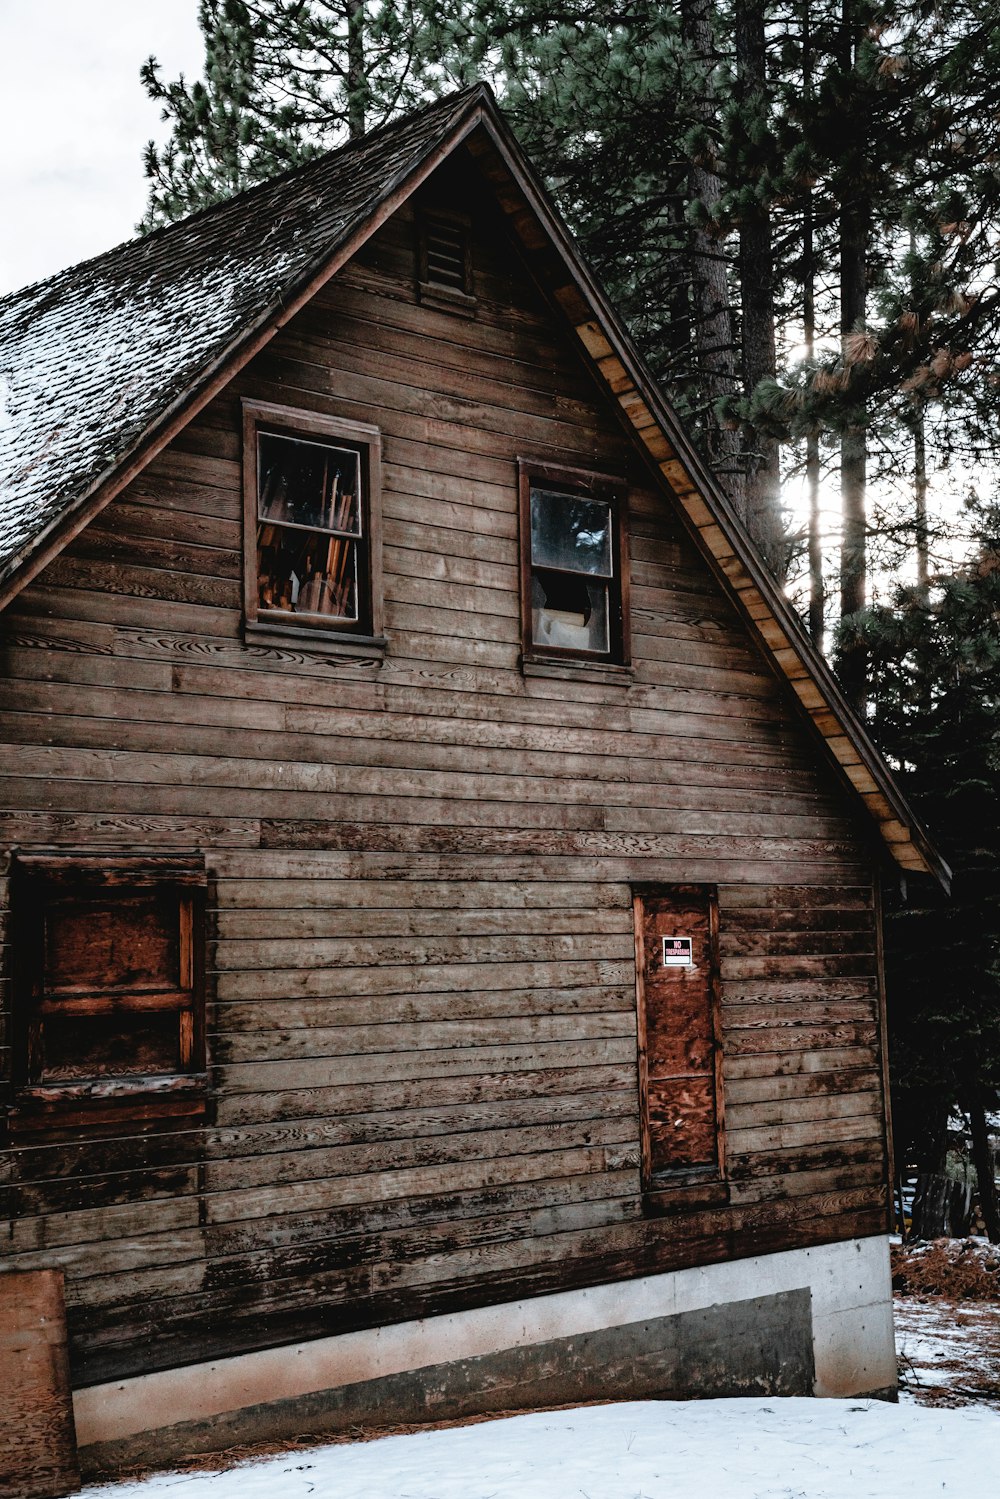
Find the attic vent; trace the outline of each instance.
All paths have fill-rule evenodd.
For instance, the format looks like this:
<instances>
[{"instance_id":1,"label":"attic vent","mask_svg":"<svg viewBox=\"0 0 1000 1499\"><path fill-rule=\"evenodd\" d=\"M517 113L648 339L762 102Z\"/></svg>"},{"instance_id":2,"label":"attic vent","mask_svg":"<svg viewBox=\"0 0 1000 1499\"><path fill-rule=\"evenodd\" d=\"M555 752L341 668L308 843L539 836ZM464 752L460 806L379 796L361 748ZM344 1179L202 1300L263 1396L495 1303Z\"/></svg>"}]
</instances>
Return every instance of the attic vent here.
<instances>
[{"instance_id":1,"label":"attic vent","mask_svg":"<svg viewBox=\"0 0 1000 1499\"><path fill-rule=\"evenodd\" d=\"M476 302L472 286L470 243L472 226L465 215L442 211L422 213L418 220L418 293L420 302L469 315L475 310Z\"/></svg>"},{"instance_id":2,"label":"attic vent","mask_svg":"<svg viewBox=\"0 0 1000 1499\"><path fill-rule=\"evenodd\" d=\"M430 225L427 231L427 279L430 284L448 286L466 291L465 254L464 237L460 226L452 224Z\"/></svg>"}]
</instances>

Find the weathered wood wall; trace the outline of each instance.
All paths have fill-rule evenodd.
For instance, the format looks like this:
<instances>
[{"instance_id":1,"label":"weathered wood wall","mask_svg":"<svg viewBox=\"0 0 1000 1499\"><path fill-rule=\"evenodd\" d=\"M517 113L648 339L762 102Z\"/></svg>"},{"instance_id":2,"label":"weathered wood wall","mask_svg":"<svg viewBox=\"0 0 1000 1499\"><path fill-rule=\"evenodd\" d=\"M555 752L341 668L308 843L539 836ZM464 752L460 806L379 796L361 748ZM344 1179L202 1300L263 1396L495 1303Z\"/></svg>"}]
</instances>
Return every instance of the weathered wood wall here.
<instances>
[{"instance_id":1,"label":"weathered wood wall","mask_svg":"<svg viewBox=\"0 0 1000 1499\"><path fill-rule=\"evenodd\" d=\"M3 1155L13 1221L3 1246L11 1268L64 1267L76 1381L89 1381L300 1336L704 1261L883 1231L885 1193L870 851L849 807L733 611L637 459L487 210L480 208L474 250L479 312L469 320L416 303L411 214L405 210L19 599L2 626L0 842L9 846L204 847L210 872L209 1037L215 1108L207 1129L26 1144ZM239 397L243 394L377 424L384 434L384 593L389 652L382 666L241 643ZM729 1204L650 1216L640 1200L632 880L720 884ZM519 671L516 456L632 474L633 685Z\"/></svg>"}]
</instances>

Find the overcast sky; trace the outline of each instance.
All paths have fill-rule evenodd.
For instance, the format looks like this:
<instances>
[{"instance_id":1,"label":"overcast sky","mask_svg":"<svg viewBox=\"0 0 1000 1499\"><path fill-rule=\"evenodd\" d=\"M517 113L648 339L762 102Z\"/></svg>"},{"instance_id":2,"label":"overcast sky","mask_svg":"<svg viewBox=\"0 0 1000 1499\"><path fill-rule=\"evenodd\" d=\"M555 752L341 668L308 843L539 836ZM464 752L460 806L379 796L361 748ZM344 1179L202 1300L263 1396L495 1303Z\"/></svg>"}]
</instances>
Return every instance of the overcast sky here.
<instances>
[{"instance_id":1,"label":"overcast sky","mask_svg":"<svg viewBox=\"0 0 1000 1499\"><path fill-rule=\"evenodd\" d=\"M150 136L162 138L166 130L137 78L140 65L151 52L162 62L167 77L201 75L202 49L197 23L197 0L0 0L0 295L98 253L131 236L147 199L140 154Z\"/></svg>"}]
</instances>

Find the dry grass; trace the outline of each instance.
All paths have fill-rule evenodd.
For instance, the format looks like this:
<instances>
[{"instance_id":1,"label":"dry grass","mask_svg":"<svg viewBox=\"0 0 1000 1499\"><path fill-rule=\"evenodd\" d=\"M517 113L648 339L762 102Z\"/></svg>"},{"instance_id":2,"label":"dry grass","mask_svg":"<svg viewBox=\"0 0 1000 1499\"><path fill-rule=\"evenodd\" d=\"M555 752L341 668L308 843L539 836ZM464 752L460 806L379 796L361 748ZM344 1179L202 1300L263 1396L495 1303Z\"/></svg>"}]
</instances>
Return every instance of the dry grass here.
<instances>
[{"instance_id":1,"label":"dry grass","mask_svg":"<svg viewBox=\"0 0 1000 1499\"><path fill-rule=\"evenodd\" d=\"M942 1297L912 1298L896 1298L894 1314L898 1354L900 1399L924 1406L943 1407L982 1406L1000 1412L1000 1305L980 1302L953 1302Z\"/></svg>"},{"instance_id":2,"label":"dry grass","mask_svg":"<svg viewBox=\"0 0 1000 1499\"><path fill-rule=\"evenodd\" d=\"M940 1239L925 1244L893 1246L891 1256L893 1291L898 1296L925 1299L937 1297L956 1302L990 1302L1000 1304L1000 1247L977 1240Z\"/></svg>"},{"instance_id":3,"label":"dry grass","mask_svg":"<svg viewBox=\"0 0 1000 1499\"><path fill-rule=\"evenodd\" d=\"M233 1446L225 1449L182 1455L161 1462L131 1463L91 1471L86 1476L93 1485L115 1484L125 1481L137 1481L165 1472L190 1473L224 1471L277 1456L303 1454L312 1448L372 1441L391 1436L408 1435L468 1426L532 1413L526 1408L493 1410L446 1419L416 1423L374 1423L367 1425L352 1425L341 1430L307 1432L285 1439L273 1439ZM604 1399L581 1400L572 1403L548 1405L530 1410L559 1411L615 1403Z\"/></svg>"}]
</instances>

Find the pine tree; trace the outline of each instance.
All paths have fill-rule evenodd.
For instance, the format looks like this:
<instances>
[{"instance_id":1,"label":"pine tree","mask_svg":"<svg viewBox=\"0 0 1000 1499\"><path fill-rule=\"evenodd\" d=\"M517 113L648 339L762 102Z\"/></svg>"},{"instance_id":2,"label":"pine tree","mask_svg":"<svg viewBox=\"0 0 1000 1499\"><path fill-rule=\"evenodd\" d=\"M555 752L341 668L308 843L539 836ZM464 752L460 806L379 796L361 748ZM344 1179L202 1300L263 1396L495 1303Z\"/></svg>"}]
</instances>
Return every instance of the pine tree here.
<instances>
[{"instance_id":1,"label":"pine tree","mask_svg":"<svg viewBox=\"0 0 1000 1499\"><path fill-rule=\"evenodd\" d=\"M733 266L729 263L721 218L723 195L721 136L717 128L720 104L717 87L716 7L711 0L681 0L682 36L694 86L690 89L688 108L696 123L684 142L691 159L686 217L691 225L687 274L697 368L714 421L701 423L710 462L721 478L738 513L751 525L747 465L740 461L741 433L734 419L740 391L732 286Z\"/></svg>"},{"instance_id":2,"label":"pine tree","mask_svg":"<svg viewBox=\"0 0 1000 1499\"><path fill-rule=\"evenodd\" d=\"M766 178L760 191L747 181L748 161L771 154L758 34L766 7L746 1L758 20L740 35L755 36L754 56L741 68L732 12L711 0L682 0L676 10L645 0L614 8L589 0L572 0L554 13L546 0L474 0L452 20L452 51L491 76L515 129L549 182L584 252L610 290L657 377L664 383L741 516L746 519L776 575L784 574L785 548L777 485L776 431L757 428L748 391L761 378L773 386L775 373L768 213L773 184ZM741 235L753 266L752 275L739 278ZM747 130L747 111L751 102L757 118ZM733 125L741 141L736 149L728 135ZM739 76L742 99L735 98L733 80Z\"/></svg>"},{"instance_id":3,"label":"pine tree","mask_svg":"<svg viewBox=\"0 0 1000 1499\"><path fill-rule=\"evenodd\" d=\"M925 1171L941 1169L948 1116L960 1110L969 1120L989 1237L1000 1242L1000 1226L986 1144L986 1115L1000 1104L1000 805L995 792L1000 769L1000 511L987 511L979 517L980 546L973 564L948 577L936 578L930 599L920 588L900 592L893 605L868 612L863 621L877 711L872 730L912 803L955 871L952 897L918 886L888 903L887 960L895 1127L900 1155L917 1157Z\"/></svg>"},{"instance_id":4,"label":"pine tree","mask_svg":"<svg viewBox=\"0 0 1000 1499\"><path fill-rule=\"evenodd\" d=\"M734 140L741 146L743 172L731 171L731 177L742 176L743 184L737 189L742 330L742 374L750 408L744 430L750 457L747 474L747 521L775 575L784 580L784 542L780 513L780 469L778 437L769 425L753 420L753 392L776 381L776 350L775 254L773 221L776 169L773 128L774 103L768 71L767 26L769 7L761 0L734 0L735 77L728 133L732 160Z\"/></svg>"},{"instance_id":5,"label":"pine tree","mask_svg":"<svg viewBox=\"0 0 1000 1499\"><path fill-rule=\"evenodd\" d=\"M845 147L840 153L834 188L839 210L839 277L842 366L850 375L844 390L854 396L840 432L840 468L842 519L840 578L840 615L847 618L864 608L866 600L867 548L867 415L863 392L851 391L850 373L858 362L856 351L863 350L862 359L868 356L866 333L869 256L877 181L872 166L873 131L877 129L874 49L865 44L871 8L864 0L842 0L839 54L840 75L835 84L836 97L845 121L855 121L860 128L847 125ZM849 700L862 709L866 694L866 666L861 637L856 633L844 639L838 666Z\"/></svg>"},{"instance_id":6,"label":"pine tree","mask_svg":"<svg viewBox=\"0 0 1000 1499\"><path fill-rule=\"evenodd\" d=\"M422 8L412 0L200 0L199 21L205 44L204 77L189 85L184 78L164 83L154 57L147 61L140 74L148 95L162 106L163 118L173 125L166 146L147 145L144 168L152 186L142 229L150 229L269 178L379 124L427 97L426 54L433 51L439 12L433 0Z\"/></svg>"},{"instance_id":7,"label":"pine tree","mask_svg":"<svg viewBox=\"0 0 1000 1499\"><path fill-rule=\"evenodd\" d=\"M809 192L802 217L791 180L776 233L801 233L802 270L785 261L785 288L802 283L813 356L774 390L775 421L790 413L785 435L804 444L814 495L820 447L837 440L845 508L841 584L840 669L851 696L862 704L866 694L863 639L850 617L865 601L870 548L875 545L877 566L890 572L915 553L918 569L930 567L926 507L930 473L951 458L982 461L997 450L997 299L990 263L1000 230L1000 177L995 170L994 122L997 117L1000 41L985 0L944 0L932 10L918 0L890 3L803 0L799 22L802 87L787 94L788 161L798 161ZM817 536L811 547L813 630L821 633ZM898 494L896 511L870 507L873 484ZM821 339L839 330L840 352L823 357ZM839 288L833 289L815 269L839 264ZM791 48L787 65L794 72L798 48Z\"/></svg>"},{"instance_id":8,"label":"pine tree","mask_svg":"<svg viewBox=\"0 0 1000 1499\"><path fill-rule=\"evenodd\" d=\"M199 17L205 48L204 78L189 87L183 77L171 83L163 83L153 56L146 61L140 75L148 95L162 106L162 117L173 122L172 136L162 149L148 143L143 166L151 185L146 215L140 227L146 230L227 197L258 180L276 174L299 159L299 146L280 132L265 132L257 108L259 86L256 42L245 6L224 0L200 0Z\"/></svg>"}]
</instances>

